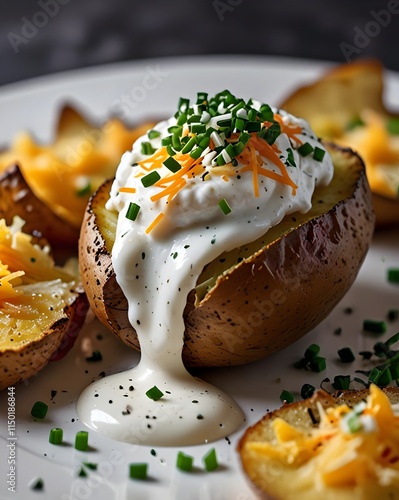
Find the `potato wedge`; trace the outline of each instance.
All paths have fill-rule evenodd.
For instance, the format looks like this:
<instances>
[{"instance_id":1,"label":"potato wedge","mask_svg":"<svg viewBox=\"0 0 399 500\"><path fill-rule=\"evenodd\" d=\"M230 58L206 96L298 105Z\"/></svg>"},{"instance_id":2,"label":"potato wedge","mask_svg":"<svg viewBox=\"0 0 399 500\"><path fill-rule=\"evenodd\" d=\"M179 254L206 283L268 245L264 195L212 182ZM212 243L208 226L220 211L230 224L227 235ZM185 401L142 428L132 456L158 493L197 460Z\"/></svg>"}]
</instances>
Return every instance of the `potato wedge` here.
<instances>
[{"instance_id":1,"label":"potato wedge","mask_svg":"<svg viewBox=\"0 0 399 500\"><path fill-rule=\"evenodd\" d=\"M16 214L26 222L24 226L24 231L31 234L42 235L48 240L52 248L69 247L71 251L73 242L77 249L77 243L79 235L79 230L68 222L62 219L57 215L35 195L25 180L18 165L15 165L6 169L0 176L0 219L4 219L9 226Z\"/></svg>"},{"instance_id":2,"label":"potato wedge","mask_svg":"<svg viewBox=\"0 0 399 500\"><path fill-rule=\"evenodd\" d=\"M347 406L351 409L360 402L365 401L370 394L368 389L357 391L341 391L333 395L319 389L311 398L302 401L284 405L279 409L267 414L258 422L246 430L237 447L244 471L259 491L267 493L269 498L289 500L310 500L322 498L328 500L359 500L390 499L397 498L397 486L388 483L383 487L366 477L364 484L351 484L347 477L348 485L336 485L345 479L342 471L334 477L324 476L325 480L320 478L326 471L322 468L325 463L332 469L334 458L326 448L328 444L328 438L318 446L316 452L308 448L306 443L300 439L304 436L311 441L313 435L317 439L317 430L320 425L321 413L328 409ZM299 453L289 465L286 460L284 446L280 446L280 442L296 439ZM391 404L399 404L399 388L389 387L382 391L388 397ZM344 464L345 447L339 447L342 464ZM387 460L387 468L391 465ZM326 454L323 460L322 453ZM358 469L358 478L361 473ZM275 435L279 432L279 438ZM352 470L357 467L353 465Z\"/></svg>"},{"instance_id":3,"label":"potato wedge","mask_svg":"<svg viewBox=\"0 0 399 500\"><path fill-rule=\"evenodd\" d=\"M299 88L281 103L281 107L294 115L303 117L309 122L316 133L321 137L351 148L359 152L365 162L368 179L374 198L377 227L399 226L399 115L387 109L383 102L384 82L382 65L377 61L361 61L339 66L328 72L314 83Z\"/></svg>"},{"instance_id":4,"label":"potato wedge","mask_svg":"<svg viewBox=\"0 0 399 500\"><path fill-rule=\"evenodd\" d=\"M40 144L27 132L20 132L14 139L10 147L0 153L0 174L9 167L18 164L26 184L32 192L29 196L41 201L41 211L45 205L58 217L51 216L48 212L48 217L41 219L34 213L25 213L27 225L32 225L59 246L65 246L69 241L70 246L76 246L80 226L89 197L105 179L113 177L121 156L126 150L130 150L133 142L154 124L149 121L131 129L121 121L115 118L110 119L100 126L91 123L72 106L66 105L61 110L54 140L51 144ZM61 226L57 225L58 220L63 221Z\"/></svg>"},{"instance_id":5,"label":"potato wedge","mask_svg":"<svg viewBox=\"0 0 399 500\"><path fill-rule=\"evenodd\" d=\"M329 187L317 189L313 198L313 208L306 214L291 214L260 239L246 246L224 254L204 268L196 287L189 295L184 313L186 329L183 359L187 365L204 366L220 366L244 364L264 357L292 343L318 324L334 307L353 282L370 244L374 225L374 216L371 204L371 196L361 159L350 150L329 145L335 168L334 178ZM82 281L92 308L101 321L127 344L138 350L139 346L135 331L129 323L127 313L127 302L117 283L111 260L111 254L118 215L105 209L111 184L110 180L101 186L89 203L82 227L79 249Z\"/></svg>"},{"instance_id":6,"label":"potato wedge","mask_svg":"<svg viewBox=\"0 0 399 500\"><path fill-rule=\"evenodd\" d=\"M84 292L80 284L76 259L71 260L62 267L56 266L49 252L49 247L37 244L35 238L21 231L24 222L16 217L9 227L3 218L0 221L0 390L28 379L44 367L51 358L60 359L72 346L85 317L88 305Z\"/></svg>"}]
</instances>

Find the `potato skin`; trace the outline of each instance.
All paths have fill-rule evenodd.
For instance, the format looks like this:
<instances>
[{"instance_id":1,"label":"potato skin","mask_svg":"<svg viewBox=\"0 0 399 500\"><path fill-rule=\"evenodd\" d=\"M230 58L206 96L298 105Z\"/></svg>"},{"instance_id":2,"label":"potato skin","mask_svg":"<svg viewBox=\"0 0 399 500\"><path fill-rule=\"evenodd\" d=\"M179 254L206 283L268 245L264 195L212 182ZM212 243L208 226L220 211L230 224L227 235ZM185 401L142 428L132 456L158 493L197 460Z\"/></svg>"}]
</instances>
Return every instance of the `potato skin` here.
<instances>
[{"instance_id":1,"label":"potato skin","mask_svg":"<svg viewBox=\"0 0 399 500\"><path fill-rule=\"evenodd\" d=\"M283 464L279 461L265 456L263 461L253 455L246 445L252 442L270 442L274 437L272 422L277 418L281 418L293 426L302 430L309 430L318 425L319 419L318 403L325 409L331 407L346 404L351 407L362 401L366 400L369 394L368 388L362 390L346 390L338 391L334 394L330 394L323 390L316 391L312 397L301 401L283 405L276 410L266 414L256 423L247 429L241 438L237 446L237 450L240 455L243 469L253 483L258 494L267 493L267 498L271 498L289 500L298 499L317 500L321 498L325 500L361 500L378 498L382 500L396 498L394 494L397 490L391 486L382 491L378 485L368 483L362 488L355 489L351 487L343 488L326 488L322 491L315 487L314 481L311 489L304 491L296 491L294 480L291 467ZM397 404L399 400L399 389L395 387L387 387L381 390L388 396L392 404ZM363 491L367 488L367 494Z\"/></svg>"},{"instance_id":2,"label":"potato skin","mask_svg":"<svg viewBox=\"0 0 399 500\"><path fill-rule=\"evenodd\" d=\"M183 359L187 366L223 366L244 364L264 357L293 343L324 319L353 283L370 244L374 226L374 217L370 191L361 159L350 150L330 146L330 150L342 159L356 164L357 174L349 196L342 199L327 212L308 221L282 235L217 279L216 284L199 304L195 304L195 291L189 294L184 314L186 328ZM107 181L90 200L83 223L80 240L80 269L83 283L92 309L102 322L128 345L139 348L136 332L129 323L127 315L127 302L116 281L111 259L112 237L106 241L102 232L112 233L112 227L102 228L98 215L98 209L108 198L111 181Z\"/></svg>"},{"instance_id":3,"label":"potato skin","mask_svg":"<svg viewBox=\"0 0 399 500\"><path fill-rule=\"evenodd\" d=\"M24 232L37 235L44 236L54 249L67 248L71 251L76 248L79 235L79 230L59 217L45 204L35 195L25 180L18 165L14 165L6 169L0 176L0 219L4 218L7 224L11 224L12 220L15 215L19 216L25 221Z\"/></svg>"},{"instance_id":4,"label":"potato skin","mask_svg":"<svg viewBox=\"0 0 399 500\"><path fill-rule=\"evenodd\" d=\"M76 298L71 305L65 307L63 315L35 340L16 349L10 349L0 350L0 365L1 369L0 382L0 390L13 386L34 376L47 365L50 360L58 360L65 356L73 344L80 329L83 324L88 308L88 302L85 294L82 288L79 287L75 289L76 294Z\"/></svg>"}]
</instances>

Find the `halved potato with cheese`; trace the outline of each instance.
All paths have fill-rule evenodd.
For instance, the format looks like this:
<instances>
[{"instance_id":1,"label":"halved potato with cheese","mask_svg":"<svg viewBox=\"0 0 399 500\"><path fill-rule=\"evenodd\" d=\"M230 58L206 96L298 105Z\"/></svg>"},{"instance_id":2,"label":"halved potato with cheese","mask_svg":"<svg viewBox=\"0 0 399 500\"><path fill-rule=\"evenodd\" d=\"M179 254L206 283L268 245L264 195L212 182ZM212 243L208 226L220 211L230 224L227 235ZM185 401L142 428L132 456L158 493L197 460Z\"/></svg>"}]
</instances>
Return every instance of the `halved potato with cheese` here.
<instances>
[{"instance_id":1,"label":"halved potato with cheese","mask_svg":"<svg viewBox=\"0 0 399 500\"><path fill-rule=\"evenodd\" d=\"M71 106L66 105L61 110L54 140L51 144L39 144L27 131L18 133L9 148L0 153L0 174L13 165L19 165L25 185L33 192L29 195L31 199L36 199L41 206L47 206L62 222L61 227L55 223L55 217L51 215L42 219L35 213L35 203L32 207L31 213L21 213L22 203L15 203L14 213L24 217L30 226L32 222L54 245L63 246L68 242L72 245L76 245L83 214L90 196L105 179L113 177L121 156L126 150L130 150L133 142L152 126L152 121L131 129L116 118L110 119L100 126L92 124ZM40 225L52 226L53 231L44 231Z\"/></svg>"},{"instance_id":2,"label":"halved potato with cheese","mask_svg":"<svg viewBox=\"0 0 399 500\"><path fill-rule=\"evenodd\" d=\"M273 498L288 500L310 500L322 498L328 500L366 500L398 498L399 484L399 417L398 413L399 389L392 387L382 390L372 384L370 390L354 391L344 391L332 396L324 391L317 392L310 398L297 403L285 404L279 409L270 413L246 431L238 446L244 470L254 484Z\"/></svg>"},{"instance_id":3,"label":"halved potato with cheese","mask_svg":"<svg viewBox=\"0 0 399 500\"><path fill-rule=\"evenodd\" d=\"M332 156L335 170L334 177L329 187L316 188L313 198L313 208L306 214L295 213L287 216L263 237L247 245L221 255L205 267L198 280L196 288L189 294L184 314L185 322L185 341L183 359L187 365L204 366L223 366L247 363L266 356L292 343L318 324L333 308L352 284L369 247L374 227L374 215L371 204L371 196L361 159L350 150L326 145ZM128 320L126 299L117 283L111 259L111 254L116 232L117 214L105 208L111 185L110 181L101 186L89 203L82 226L79 250L82 281L92 308L101 321L128 345L140 349L136 333Z\"/></svg>"},{"instance_id":4,"label":"halved potato with cheese","mask_svg":"<svg viewBox=\"0 0 399 500\"><path fill-rule=\"evenodd\" d=\"M360 154L365 162L368 179L374 196L377 225L385 226L399 224L399 115L387 109L383 102L384 81L382 65L377 61L361 61L336 67L314 83L301 87L281 103L281 107L291 113L306 119L316 133L321 137L352 148Z\"/></svg>"},{"instance_id":5,"label":"halved potato with cheese","mask_svg":"<svg viewBox=\"0 0 399 500\"><path fill-rule=\"evenodd\" d=\"M62 267L56 266L50 254L49 246L22 231L23 221L16 217L9 227L4 219L0 219L0 389L13 385L34 375L46 365L52 356L59 358L71 347L83 322L88 306L80 281L76 259L70 260Z\"/></svg>"}]
</instances>

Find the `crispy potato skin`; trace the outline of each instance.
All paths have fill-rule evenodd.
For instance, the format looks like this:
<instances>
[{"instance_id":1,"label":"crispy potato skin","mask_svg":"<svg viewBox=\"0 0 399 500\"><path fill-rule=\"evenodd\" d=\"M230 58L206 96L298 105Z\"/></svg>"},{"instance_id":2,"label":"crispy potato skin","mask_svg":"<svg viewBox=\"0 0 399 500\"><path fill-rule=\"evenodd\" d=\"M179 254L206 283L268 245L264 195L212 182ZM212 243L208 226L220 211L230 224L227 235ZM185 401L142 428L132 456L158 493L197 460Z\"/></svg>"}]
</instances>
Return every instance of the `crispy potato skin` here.
<instances>
[{"instance_id":1,"label":"crispy potato skin","mask_svg":"<svg viewBox=\"0 0 399 500\"><path fill-rule=\"evenodd\" d=\"M252 442L267 442L273 439L274 433L271 423L277 418L281 418L295 427L305 430L317 426L319 421L318 402L324 408L347 404L351 407L366 399L369 393L368 389L354 390L339 391L332 395L322 390L315 392L313 396L305 400L284 405L280 408L267 414L259 421L247 429L237 445L237 450L240 455L243 469L254 485L258 493L268 493L267 498L290 500L306 498L308 500L314 500L322 498L326 500L361 500L378 498L382 500L396 498L393 494L393 488L388 488L382 493L380 488L375 485L377 489L373 492L373 485L368 484L366 497L364 491L354 490L354 488L326 489L322 493L316 490L299 492L288 486L292 480L290 468L276 460L265 457L264 461L254 457L246 445ZM388 387L383 389L393 404L399 402L399 389L395 387Z\"/></svg>"},{"instance_id":2,"label":"crispy potato skin","mask_svg":"<svg viewBox=\"0 0 399 500\"><path fill-rule=\"evenodd\" d=\"M79 230L59 217L45 204L35 195L25 180L18 165L14 165L6 169L0 176L0 219L4 218L7 224L11 224L13 217L16 215L20 216L25 222L24 231L31 234L44 236L54 249L61 248L68 248L70 251L76 248L79 235Z\"/></svg>"},{"instance_id":3,"label":"crispy potato skin","mask_svg":"<svg viewBox=\"0 0 399 500\"><path fill-rule=\"evenodd\" d=\"M80 329L83 324L88 308L88 303L84 290L80 287L76 289L76 298L73 303L65 308L63 316L54 323L38 338L28 344L15 349L0 350L0 365L1 369L0 380L0 390L17 384L30 378L35 375L47 365L50 360L58 360L65 356L73 344Z\"/></svg>"},{"instance_id":4,"label":"crispy potato skin","mask_svg":"<svg viewBox=\"0 0 399 500\"><path fill-rule=\"evenodd\" d=\"M371 202L371 195L361 159L349 150L331 147L335 154L356 164L356 179L350 187L350 196L342 199L328 211L285 233L217 279L216 284L200 303L195 305L195 291L189 294L184 314L186 328L183 361L190 366L223 366L244 364L264 357L293 343L324 319L353 283L370 244L374 225L374 215ZM92 198L88 206L82 227L79 249L82 281L92 309L102 322L128 345L139 348L136 332L129 323L127 315L127 302L117 283L111 261L112 227L100 227L98 211L108 198L111 181L107 181ZM108 242L103 237L107 230Z\"/></svg>"}]
</instances>

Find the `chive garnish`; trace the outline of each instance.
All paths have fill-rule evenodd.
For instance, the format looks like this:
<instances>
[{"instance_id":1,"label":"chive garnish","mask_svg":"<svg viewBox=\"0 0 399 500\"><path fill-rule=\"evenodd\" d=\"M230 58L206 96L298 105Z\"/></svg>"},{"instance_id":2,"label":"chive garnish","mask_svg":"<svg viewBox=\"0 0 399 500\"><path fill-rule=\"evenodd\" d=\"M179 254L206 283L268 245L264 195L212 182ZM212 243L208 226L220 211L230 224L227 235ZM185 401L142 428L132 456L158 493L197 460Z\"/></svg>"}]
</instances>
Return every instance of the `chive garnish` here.
<instances>
[{"instance_id":1,"label":"chive garnish","mask_svg":"<svg viewBox=\"0 0 399 500\"><path fill-rule=\"evenodd\" d=\"M160 137L161 133L160 132L153 129L148 132L148 137L150 140Z\"/></svg>"},{"instance_id":2,"label":"chive garnish","mask_svg":"<svg viewBox=\"0 0 399 500\"><path fill-rule=\"evenodd\" d=\"M155 401L157 401L161 399L164 395L164 393L156 386L154 386L146 392L146 396L151 399Z\"/></svg>"},{"instance_id":3,"label":"chive garnish","mask_svg":"<svg viewBox=\"0 0 399 500\"><path fill-rule=\"evenodd\" d=\"M232 210L228 203L225 199L223 199L219 201L218 204L220 208L224 214L224 215L228 215Z\"/></svg>"},{"instance_id":4,"label":"chive garnish","mask_svg":"<svg viewBox=\"0 0 399 500\"><path fill-rule=\"evenodd\" d=\"M294 157L292 148L287 148L287 160L290 166L291 165L292 167L296 167L296 165Z\"/></svg>"},{"instance_id":5,"label":"chive garnish","mask_svg":"<svg viewBox=\"0 0 399 500\"><path fill-rule=\"evenodd\" d=\"M152 147L152 146L150 142L142 142L141 145L141 153L144 155L150 155L154 153L155 153L156 149Z\"/></svg>"},{"instance_id":6,"label":"chive garnish","mask_svg":"<svg viewBox=\"0 0 399 500\"><path fill-rule=\"evenodd\" d=\"M151 186L157 182L161 177L159 173L157 171L153 171L146 175L141 178L142 185L146 188Z\"/></svg>"},{"instance_id":7,"label":"chive garnish","mask_svg":"<svg viewBox=\"0 0 399 500\"><path fill-rule=\"evenodd\" d=\"M286 403L291 403L295 401L294 395L289 391L287 390L283 390L280 395L280 398L281 402Z\"/></svg>"},{"instance_id":8,"label":"chive garnish","mask_svg":"<svg viewBox=\"0 0 399 500\"><path fill-rule=\"evenodd\" d=\"M314 151L314 148L307 142L305 142L305 143L298 147L297 150L300 155L304 157L308 156L310 154Z\"/></svg>"},{"instance_id":9,"label":"chive garnish","mask_svg":"<svg viewBox=\"0 0 399 500\"><path fill-rule=\"evenodd\" d=\"M301 389L301 397L304 399L306 399L312 396L315 390L315 387L310 384L307 384L307 383L303 385Z\"/></svg>"},{"instance_id":10,"label":"chive garnish","mask_svg":"<svg viewBox=\"0 0 399 500\"><path fill-rule=\"evenodd\" d=\"M387 324L383 321L366 319L363 323L363 330L365 331L374 333L379 334L385 333L387 329Z\"/></svg>"},{"instance_id":11,"label":"chive garnish","mask_svg":"<svg viewBox=\"0 0 399 500\"><path fill-rule=\"evenodd\" d=\"M181 168L181 167L180 163L176 161L173 157L169 157L162 163L173 173L174 173L178 172Z\"/></svg>"},{"instance_id":12,"label":"chive garnish","mask_svg":"<svg viewBox=\"0 0 399 500\"><path fill-rule=\"evenodd\" d=\"M219 466L218 462L215 448L211 448L203 457L202 460L206 471L210 472L216 470Z\"/></svg>"},{"instance_id":13,"label":"chive garnish","mask_svg":"<svg viewBox=\"0 0 399 500\"><path fill-rule=\"evenodd\" d=\"M326 368L326 358L318 356L316 356L316 357L309 361L309 367L312 371L316 372L320 372L325 370Z\"/></svg>"},{"instance_id":14,"label":"chive garnish","mask_svg":"<svg viewBox=\"0 0 399 500\"><path fill-rule=\"evenodd\" d=\"M88 447L88 432L86 431L79 431L76 433L75 440L75 449L81 451L87 451Z\"/></svg>"},{"instance_id":15,"label":"chive garnish","mask_svg":"<svg viewBox=\"0 0 399 500\"><path fill-rule=\"evenodd\" d=\"M321 162L323 159L325 155L325 150L322 149L316 146L313 153L313 158L317 161Z\"/></svg>"},{"instance_id":16,"label":"chive garnish","mask_svg":"<svg viewBox=\"0 0 399 500\"><path fill-rule=\"evenodd\" d=\"M148 464L146 463L131 463L129 466L129 477L132 479L136 479L143 480L147 478L147 474Z\"/></svg>"},{"instance_id":17,"label":"chive garnish","mask_svg":"<svg viewBox=\"0 0 399 500\"><path fill-rule=\"evenodd\" d=\"M89 469L94 471L97 470L98 466L98 464L97 463L87 462L83 462L83 465Z\"/></svg>"},{"instance_id":18,"label":"chive garnish","mask_svg":"<svg viewBox=\"0 0 399 500\"><path fill-rule=\"evenodd\" d=\"M41 401L36 401L32 407L31 411L31 415L35 418L40 419L44 419L47 413L48 409L48 405L45 403Z\"/></svg>"},{"instance_id":19,"label":"chive garnish","mask_svg":"<svg viewBox=\"0 0 399 500\"><path fill-rule=\"evenodd\" d=\"M44 489L44 482L41 478L37 478L36 481L35 479L31 485L31 489L35 491L40 491Z\"/></svg>"},{"instance_id":20,"label":"chive garnish","mask_svg":"<svg viewBox=\"0 0 399 500\"><path fill-rule=\"evenodd\" d=\"M350 363L354 361L355 359L355 357L350 347L345 347L338 350L338 354L340 358L343 363Z\"/></svg>"},{"instance_id":21,"label":"chive garnish","mask_svg":"<svg viewBox=\"0 0 399 500\"><path fill-rule=\"evenodd\" d=\"M194 460L192 456L186 454L180 451L179 451L177 455L176 467L181 470L186 472L190 472L192 469Z\"/></svg>"},{"instance_id":22,"label":"chive garnish","mask_svg":"<svg viewBox=\"0 0 399 500\"><path fill-rule=\"evenodd\" d=\"M396 284L399 284L399 268L389 268L387 272L387 276L388 282Z\"/></svg>"},{"instance_id":23,"label":"chive garnish","mask_svg":"<svg viewBox=\"0 0 399 500\"><path fill-rule=\"evenodd\" d=\"M130 202L129 205L128 209L126 213L126 218L129 219L133 221L135 221L137 217L140 210L140 206L137 204L133 202Z\"/></svg>"},{"instance_id":24,"label":"chive garnish","mask_svg":"<svg viewBox=\"0 0 399 500\"><path fill-rule=\"evenodd\" d=\"M333 380L332 387L336 390L349 390L350 384L350 376L348 375L338 375L334 377L334 382Z\"/></svg>"},{"instance_id":25,"label":"chive garnish","mask_svg":"<svg viewBox=\"0 0 399 500\"><path fill-rule=\"evenodd\" d=\"M309 360L310 360L314 358L318 355L320 351L320 347L319 345L314 343L314 344L309 345L309 347L305 350L304 357Z\"/></svg>"},{"instance_id":26,"label":"chive garnish","mask_svg":"<svg viewBox=\"0 0 399 500\"><path fill-rule=\"evenodd\" d=\"M85 471L83 467L80 467L78 474L79 477L87 477L88 475L86 471Z\"/></svg>"},{"instance_id":27,"label":"chive garnish","mask_svg":"<svg viewBox=\"0 0 399 500\"><path fill-rule=\"evenodd\" d=\"M50 430L49 437L49 442L56 445L61 444L63 439L63 430L60 428L53 428Z\"/></svg>"}]
</instances>

